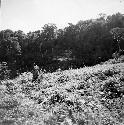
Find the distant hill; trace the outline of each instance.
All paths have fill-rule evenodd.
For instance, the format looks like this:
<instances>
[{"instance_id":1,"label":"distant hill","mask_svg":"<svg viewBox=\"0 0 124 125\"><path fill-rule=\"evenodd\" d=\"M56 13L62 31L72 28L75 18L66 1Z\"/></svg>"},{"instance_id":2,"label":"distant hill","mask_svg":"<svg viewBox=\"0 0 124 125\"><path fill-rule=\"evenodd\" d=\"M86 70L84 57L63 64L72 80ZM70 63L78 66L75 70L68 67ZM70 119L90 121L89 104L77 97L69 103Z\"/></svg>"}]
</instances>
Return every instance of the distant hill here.
<instances>
[{"instance_id":1,"label":"distant hill","mask_svg":"<svg viewBox=\"0 0 124 125\"><path fill-rule=\"evenodd\" d=\"M97 65L90 67L86 67L78 69L71 69L63 71L59 70L53 73L46 73L42 74L42 76L39 81L32 83L31 81L32 77L32 73L24 73L16 78L12 80L6 80L1 81L0 86L0 125L110 125L124 125L124 56L122 56L116 61L112 59Z\"/></svg>"}]
</instances>

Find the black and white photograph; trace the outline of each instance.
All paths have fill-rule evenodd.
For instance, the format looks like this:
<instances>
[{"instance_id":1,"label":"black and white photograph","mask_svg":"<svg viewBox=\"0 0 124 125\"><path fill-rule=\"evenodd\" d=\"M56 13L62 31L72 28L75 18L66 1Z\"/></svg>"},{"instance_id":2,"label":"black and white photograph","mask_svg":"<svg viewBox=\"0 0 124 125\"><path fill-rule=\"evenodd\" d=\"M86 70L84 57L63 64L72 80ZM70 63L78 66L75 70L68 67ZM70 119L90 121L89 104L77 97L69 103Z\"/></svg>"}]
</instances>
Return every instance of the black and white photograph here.
<instances>
[{"instance_id":1,"label":"black and white photograph","mask_svg":"<svg viewBox=\"0 0 124 125\"><path fill-rule=\"evenodd\" d=\"M0 0L0 125L124 125L124 0Z\"/></svg>"}]
</instances>

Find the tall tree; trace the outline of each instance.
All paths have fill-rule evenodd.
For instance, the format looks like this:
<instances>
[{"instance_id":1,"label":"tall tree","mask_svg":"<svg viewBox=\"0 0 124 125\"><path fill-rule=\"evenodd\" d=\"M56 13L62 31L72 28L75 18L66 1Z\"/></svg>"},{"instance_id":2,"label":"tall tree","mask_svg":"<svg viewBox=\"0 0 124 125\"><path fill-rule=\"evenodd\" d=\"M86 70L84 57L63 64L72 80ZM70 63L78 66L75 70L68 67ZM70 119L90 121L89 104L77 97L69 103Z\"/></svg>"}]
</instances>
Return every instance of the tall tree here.
<instances>
[{"instance_id":1,"label":"tall tree","mask_svg":"<svg viewBox=\"0 0 124 125\"><path fill-rule=\"evenodd\" d=\"M124 41L124 28L115 27L117 28L112 28L110 31L110 32L113 36L113 39L116 40L118 47L118 51L122 50L121 49L120 44L121 39L123 39Z\"/></svg>"}]
</instances>

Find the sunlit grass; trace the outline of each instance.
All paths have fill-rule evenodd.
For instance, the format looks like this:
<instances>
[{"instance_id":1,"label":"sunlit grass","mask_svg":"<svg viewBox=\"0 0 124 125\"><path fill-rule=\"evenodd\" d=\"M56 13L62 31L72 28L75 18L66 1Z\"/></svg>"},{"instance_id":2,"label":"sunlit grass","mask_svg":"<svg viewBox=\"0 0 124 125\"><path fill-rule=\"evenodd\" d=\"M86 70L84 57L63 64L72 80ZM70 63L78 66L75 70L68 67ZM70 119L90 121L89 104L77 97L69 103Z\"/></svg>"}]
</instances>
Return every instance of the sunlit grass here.
<instances>
[{"instance_id":1,"label":"sunlit grass","mask_svg":"<svg viewBox=\"0 0 124 125\"><path fill-rule=\"evenodd\" d=\"M12 80L3 80L0 85L0 125L60 125L109 125L107 124L113 125L117 125L124 124L124 95L123 97L124 91L124 63L122 58L120 61L110 60L107 62L90 67L86 67L78 69L71 69L63 71L59 70L53 73L43 73L41 78L39 82L32 82L32 75L30 72L22 74L16 78Z\"/></svg>"}]
</instances>

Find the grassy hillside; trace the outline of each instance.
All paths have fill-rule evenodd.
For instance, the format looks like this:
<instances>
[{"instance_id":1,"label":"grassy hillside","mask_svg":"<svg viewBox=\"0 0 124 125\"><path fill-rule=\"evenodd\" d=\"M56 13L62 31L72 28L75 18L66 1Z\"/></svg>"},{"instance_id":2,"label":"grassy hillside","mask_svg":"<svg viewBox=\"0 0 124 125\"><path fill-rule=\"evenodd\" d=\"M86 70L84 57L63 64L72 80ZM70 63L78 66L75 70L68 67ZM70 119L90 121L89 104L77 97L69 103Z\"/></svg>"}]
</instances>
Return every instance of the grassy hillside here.
<instances>
[{"instance_id":1,"label":"grassy hillside","mask_svg":"<svg viewBox=\"0 0 124 125\"><path fill-rule=\"evenodd\" d=\"M72 69L63 71L59 71L52 73L43 74L43 75L39 81L33 83L31 82L32 74L30 73L24 73L19 76L15 79L11 80L1 81L0 86L0 125L123 125L124 123L124 95L123 97L124 91L124 58L123 56L117 61L112 59L106 62L96 65L92 67L86 67L79 69Z\"/></svg>"}]
</instances>

